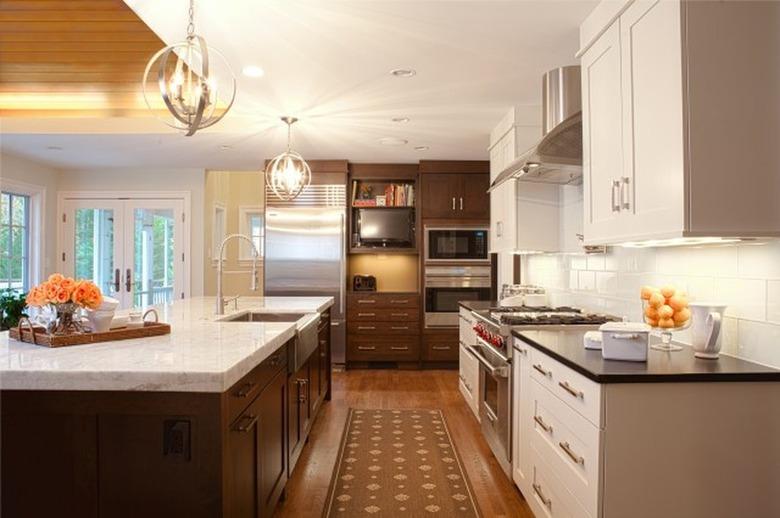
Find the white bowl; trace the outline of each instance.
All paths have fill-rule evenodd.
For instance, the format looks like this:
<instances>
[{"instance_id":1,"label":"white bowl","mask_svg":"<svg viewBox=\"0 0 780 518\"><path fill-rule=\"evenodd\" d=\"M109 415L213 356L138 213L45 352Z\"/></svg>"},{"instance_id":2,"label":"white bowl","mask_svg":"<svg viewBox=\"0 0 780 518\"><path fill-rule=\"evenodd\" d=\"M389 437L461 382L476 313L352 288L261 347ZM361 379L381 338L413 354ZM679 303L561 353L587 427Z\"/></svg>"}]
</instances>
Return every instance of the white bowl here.
<instances>
[{"instance_id":1,"label":"white bowl","mask_svg":"<svg viewBox=\"0 0 780 518\"><path fill-rule=\"evenodd\" d=\"M109 311L89 311L87 314L87 318L90 324L91 329L95 332L106 332L110 330L111 324L114 317L114 310Z\"/></svg>"},{"instance_id":2,"label":"white bowl","mask_svg":"<svg viewBox=\"0 0 780 518\"><path fill-rule=\"evenodd\" d=\"M126 315L122 316L115 316L112 321L110 325L111 329L115 329L127 327L130 318Z\"/></svg>"},{"instance_id":3,"label":"white bowl","mask_svg":"<svg viewBox=\"0 0 780 518\"><path fill-rule=\"evenodd\" d=\"M109 311L113 312L119 305L120 301L112 297L104 296L101 305L95 311Z\"/></svg>"}]
</instances>

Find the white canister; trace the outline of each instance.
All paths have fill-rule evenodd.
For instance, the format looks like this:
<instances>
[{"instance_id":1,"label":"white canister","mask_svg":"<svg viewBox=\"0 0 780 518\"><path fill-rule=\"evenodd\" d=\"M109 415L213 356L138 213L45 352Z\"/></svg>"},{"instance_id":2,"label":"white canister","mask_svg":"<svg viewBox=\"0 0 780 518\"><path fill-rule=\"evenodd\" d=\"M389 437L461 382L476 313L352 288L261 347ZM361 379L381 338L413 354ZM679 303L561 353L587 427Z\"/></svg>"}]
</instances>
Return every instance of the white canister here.
<instances>
[{"instance_id":1,"label":"white canister","mask_svg":"<svg viewBox=\"0 0 780 518\"><path fill-rule=\"evenodd\" d=\"M611 360L634 361L647 361L648 347L648 341L651 327L645 323L622 322L611 322L601 325L599 329L602 333L602 358Z\"/></svg>"},{"instance_id":2,"label":"white canister","mask_svg":"<svg viewBox=\"0 0 780 518\"><path fill-rule=\"evenodd\" d=\"M587 331L583 337L584 345L584 349L597 350L601 350L603 346L602 345L602 335L601 331Z\"/></svg>"},{"instance_id":3,"label":"white canister","mask_svg":"<svg viewBox=\"0 0 780 518\"><path fill-rule=\"evenodd\" d=\"M692 346L696 357L706 359L718 359L721 347L720 331L724 313L727 306L722 304L698 303L691 303L690 308L692 315Z\"/></svg>"}]
</instances>

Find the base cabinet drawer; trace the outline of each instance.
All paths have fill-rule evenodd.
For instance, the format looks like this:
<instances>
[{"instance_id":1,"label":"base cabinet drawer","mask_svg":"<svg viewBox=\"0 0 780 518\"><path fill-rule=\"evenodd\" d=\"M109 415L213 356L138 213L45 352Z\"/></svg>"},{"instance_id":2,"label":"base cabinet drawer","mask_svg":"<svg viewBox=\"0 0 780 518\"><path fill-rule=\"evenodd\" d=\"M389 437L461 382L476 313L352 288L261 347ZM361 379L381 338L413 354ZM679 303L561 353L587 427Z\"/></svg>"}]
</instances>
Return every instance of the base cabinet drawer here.
<instances>
[{"instance_id":1,"label":"base cabinet drawer","mask_svg":"<svg viewBox=\"0 0 780 518\"><path fill-rule=\"evenodd\" d=\"M368 322L348 322L348 333L351 335L365 334L378 339L386 338L387 335L415 335L419 334L419 325L417 321L409 322L385 322L372 321Z\"/></svg>"},{"instance_id":2,"label":"base cabinet drawer","mask_svg":"<svg viewBox=\"0 0 780 518\"><path fill-rule=\"evenodd\" d=\"M399 322L416 323L419 319L419 309L415 308L384 308L362 307L360 308L353 308L348 311L347 319L351 322Z\"/></svg>"},{"instance_id":3,"label":"base cabinet drawer","mask_svg":"<svg viewBox=\"0 0 780 518\"><path fill-rule=\"evenodd\" d=\"M363 336L349 336L347 342L347 361L417 361L419 358L419 340L417 336L412 337L400 336L396 339L390 340L376 338Z\"/></svg>"},{"instance_id":4,"label":"base cabinet drawer","mask_svg":"<svg viewBox=\"0 0 780 518\"><path fill-rule=\"evenodd\" d=\"M419 294L415 293L350 293L348 296L348 309L385 308L419 308Z\"/></svg>"},{"instance_id":5,"label":"base cabinet drawer","mask_svg":"<svg viewBox=\"0 0 780 518\"><path fill-rule=\"evenodd\" d=\"M551 470L541 454L532 447L531 452L531 457L533 468L533 475L531 485L531 493L525 496L536 518L596 518L579 505Z\"/></svg>"},{"instance_id":6,"label":"base cabinet drawer","mask_svg":"<svg viewBox=\"0 0 780 518\"><path fill-rule=\"evenodd\" d=\"M459 357L459 341L457 335L453 333L452 335L424 335L422 340L423 342L423 359L429 361L438 361L451 362L458 361Z\"/></svg>"}]
</instances>

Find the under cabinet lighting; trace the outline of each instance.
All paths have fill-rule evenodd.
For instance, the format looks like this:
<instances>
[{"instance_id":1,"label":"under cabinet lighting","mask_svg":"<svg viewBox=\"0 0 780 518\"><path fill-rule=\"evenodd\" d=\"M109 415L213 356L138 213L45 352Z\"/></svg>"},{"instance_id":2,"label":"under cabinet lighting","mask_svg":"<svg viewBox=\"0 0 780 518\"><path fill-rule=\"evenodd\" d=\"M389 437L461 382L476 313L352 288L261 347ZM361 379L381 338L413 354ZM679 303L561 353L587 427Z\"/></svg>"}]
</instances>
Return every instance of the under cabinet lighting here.
<instances>
[{"instance_id":1,"label":"under cabinet lighting","mask_svg":"<svg viewBox=\"0 0 780 518\"><path fill-rule=\"evenodd\" d=\"M677 238L626 242L618 244L625 248L652 248L663 247L686 246L735 243L745 241L745 238L699 237L681 237Z\"/></svg>"}]
</instances>

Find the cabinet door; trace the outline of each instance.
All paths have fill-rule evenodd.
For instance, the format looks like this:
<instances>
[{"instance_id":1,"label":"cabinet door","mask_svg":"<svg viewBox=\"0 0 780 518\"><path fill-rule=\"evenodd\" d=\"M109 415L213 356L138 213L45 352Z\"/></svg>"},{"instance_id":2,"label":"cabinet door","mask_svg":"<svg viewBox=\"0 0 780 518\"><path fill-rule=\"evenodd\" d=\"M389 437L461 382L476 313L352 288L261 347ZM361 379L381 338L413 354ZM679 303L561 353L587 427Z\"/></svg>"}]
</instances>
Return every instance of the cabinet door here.
<instances>
[{"instance_id":1,"label":"cabinet door","mask_svg":"<svg viewBox=\"0 0 780 518\"><path fill-rule=\"evenodd\" d=\"M620 180L623 176L623 150L622 125L620 27L616 20L582 57L583 137L584 232L586 243L598 243L620 233L621 218L619 200Z\"/></svg>"},{"instance_id":2,"label":"cabinet door","mask_svg":"<svg viewBox=\"0 0 780 518\"><path fill-rule=\"evenodd\" d=\"M289 463L291 468L294 466L302 447L304 436L304 431L301 425L300 412L300 401L302 393L302 387L299 376L300 371L289 376L287 397L288 401L288 439L287 443L289 456Z\"/></svg>"},{"instance_id":3,"label":"cabinet door","mask_svg":"<svg viewBox=\"0 0 780 518\"><path fill-rule=\"evenodd\" d=\"M240 518L256 518L261 515L262 504L261 475L261 460L262 436L258 424L260 419L261 405L260 395L230 426L228 433L228 455L230 474L230 498L229 502L230 510L230 516Z\"/></svg>"},{"instance_id":4,"label":"cabinet door","mask_svg":"<svg viewBox=\"0 0 780 518\"><path fill-rule=\"evenodd\" d=\"M624 170L621 180L620 212L632 218L628 238L649 238L659 234L680 233L684 228L684 185L681 38L681 7L678 1L642 0L632 4L620 18L622 59Z\"/></svg>"},{"instance_id":5,"label":"cabinet door","mask_svg":"<svg viewBox=\"0 0 780 518\"><path fill-rule=\"evenodd\" d=\"M319 347L320 393L323 400L328 399L328 389L330 374L330 349L329 345L330 341L330 326L328 326L320 333L319 340Z\"/></svg>"},{"instance_id":6,"label":"cabinet door","mask_svg":"<svg viewBox=\"0 0 780 518\"><path fill-rule=\"evenodd\" d=\"M259 460L260 484L260 505L263 510L262 517L272 517L275 508L288 477L287 454L285 447L285 416L287 404L287 394L286 371L280 371L258 397L257 406L260 416L259 424L260 438L260 456Z\"/></svg>"},{"instance_id":7,"label":"cabinet door","mask_svg":"<svg viewBox=\"0 0 780 518\"><path fill-rule=\"evenodd\" d=\"M512 471L513 480L524 495L528 496L532 494L531 482L533 477L532 466L530 455L531 421L533 417L532 400L529 394L531 382L529 352L528 346L521 342L517 342L513 351L513 407L512 448L513 452Z\"/></svg>"},{"instance_id":8,"label":"cabinet door","mask_svg":"<svg viewBox=\"0 0 780 518\"><path fill-rule=\"evenodd\" d=\"M421 179L423 192L422 201L422 214L424 218L451 218L456 216L457 212L460 183L460 174L422 174Z\"/></svg>"},{"instance_id":9,"label":"cabinet door","mask_svg":"<svg viewBox=\"0 0 780 518\"><path fill-rule=\"evenodd\" d=\"M320 391L321 387L320 350L319 345L311 355L308 361L309 367L310 381L309 385L310 401L309 405L310 409L311 417L313 419L319 407L321 400L321 395Z\"/></svg>"},{"instance_id":10,"label":"cabinet door","mask_svg":"<svg viewBox=\"0 0 780 518\"><path fill-rule=\"evenodd\" d=\"M468 219L484 219L486 220L490 218L490 196L487 191L489 187L489 174L461 174L460 191L457 198L458 217Z\"/></svg>"}]
</instances>

